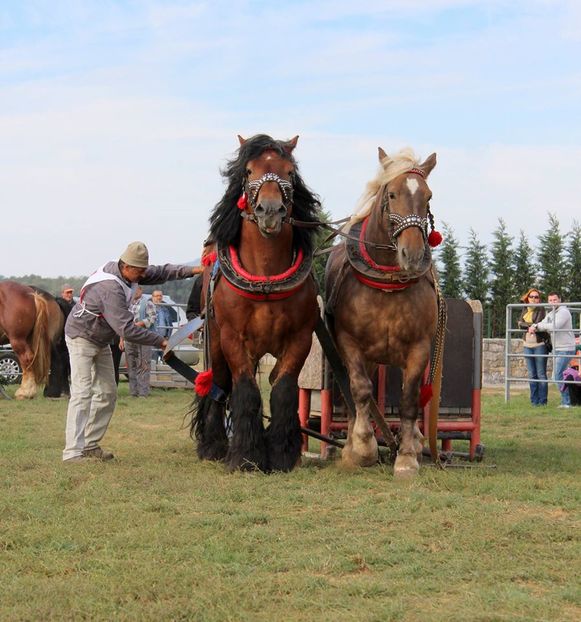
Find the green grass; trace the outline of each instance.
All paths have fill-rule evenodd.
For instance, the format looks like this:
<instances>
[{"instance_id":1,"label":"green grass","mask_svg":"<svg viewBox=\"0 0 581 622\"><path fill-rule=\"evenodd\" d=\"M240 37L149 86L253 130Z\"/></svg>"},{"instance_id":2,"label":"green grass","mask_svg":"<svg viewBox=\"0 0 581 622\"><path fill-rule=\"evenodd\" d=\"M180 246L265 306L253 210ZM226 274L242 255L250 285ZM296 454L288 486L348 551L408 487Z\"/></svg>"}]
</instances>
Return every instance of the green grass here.
<instances>
[{"instance_id":1,"label":"green grass","mask_svg":"<svg viewBox=\"0 0 581 622\"><path fill-rule=\"evenodd\" d=\"M132 400L122 384L118 407L103 445L117 454L115 462L65 465L61 462L66 402L38 399L32 402L0 401L0 620L338 620L376 621L395 620L576 620L581 619L579 525L581 409L558 410L554 393L548 409L531 409L523 392L505 406L501 392L486 392L483 405L484 465L497 464L497 469L438 471L426 467L412 484L395 483L387 466L345 473L337 464L307 464L289 474L226 474L222 465L198 462L182 420L191 396L186 390L157 391L147 400Z\"/></svg>"}]
</instances>

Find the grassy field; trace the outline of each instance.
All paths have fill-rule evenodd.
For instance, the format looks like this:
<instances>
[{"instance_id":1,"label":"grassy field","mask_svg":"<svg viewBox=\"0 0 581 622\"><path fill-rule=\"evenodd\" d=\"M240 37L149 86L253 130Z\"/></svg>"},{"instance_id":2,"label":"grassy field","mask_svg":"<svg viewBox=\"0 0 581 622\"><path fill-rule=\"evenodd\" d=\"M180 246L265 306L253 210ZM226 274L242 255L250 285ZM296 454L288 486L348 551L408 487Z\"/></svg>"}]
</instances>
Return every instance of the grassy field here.
<instances>
[{"instance_id":1,"label":"grassy field","mask_svg":"<svg viewBox=\"0 0 581 622\"><path fill-rule=\"evenodd\" d=\"M555 391L548 409L531 409L523 392L504 405L502 392L486 392L483 405L484 464L497 464L497 469L438 471L425 467L417 480L407 484L395 483L387 466L345 473L337 464L307 464L290 474L226 474L221 464L199 463L182 422L191 394L181 390L156 390L148 400L131 400L122 384L118 407L103 445L117 454L114 463L61 464L66 402L40 399L28 403L0 400L0 620L149 620L252 621L335 620L379 621L486 620L581 620L579 524L581 409L558 410Z\"/></svg>"}]
</instances>

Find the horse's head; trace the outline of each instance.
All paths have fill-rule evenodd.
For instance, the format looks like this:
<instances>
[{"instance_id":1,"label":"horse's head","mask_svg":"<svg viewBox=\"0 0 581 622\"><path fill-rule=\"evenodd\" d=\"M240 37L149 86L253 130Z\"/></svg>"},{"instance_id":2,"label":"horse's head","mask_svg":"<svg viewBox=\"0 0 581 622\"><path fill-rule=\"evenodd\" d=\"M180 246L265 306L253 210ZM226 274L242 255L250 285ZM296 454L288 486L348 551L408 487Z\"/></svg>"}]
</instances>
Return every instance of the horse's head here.
<instances>
[{"instance_id":1,"label":"horse's head","mask_svg":"<svg viewBox=\"0 0 581 622\"><path fill-rule=\"evenodd\" d=\"M247 162L243 187L244 193L239 205L244 217L256 223L261 234L266 238L276 237L281 231L284 219L291 215L293 199L293 187L295 167L292 153L298 141L298 135L291 140L282 144L282 150L267 148L256 157ZM246 140L239 136L241 147L245 144Z\"/></svg>"},{"instance_id":2,"label":"horse's head","mask_svg":"<svg viewBox=\"0 0 581 622\"><path fill-rule=\"evenodd\" d=\"M384 186L381 205L384 217L388 219L387 225L390 230L391 236L397 246L398 262L401 268L408 271L413 271L419 268L425 253L425 246L428 236L428 221L432 218L429 209L429 204L432 194L426 182L428 176L436 164L436 154L432 153L423 163L416 165L397 175ZM379 147L379 161L384 170L395 162Z\"/></svg>"}]
</instances>

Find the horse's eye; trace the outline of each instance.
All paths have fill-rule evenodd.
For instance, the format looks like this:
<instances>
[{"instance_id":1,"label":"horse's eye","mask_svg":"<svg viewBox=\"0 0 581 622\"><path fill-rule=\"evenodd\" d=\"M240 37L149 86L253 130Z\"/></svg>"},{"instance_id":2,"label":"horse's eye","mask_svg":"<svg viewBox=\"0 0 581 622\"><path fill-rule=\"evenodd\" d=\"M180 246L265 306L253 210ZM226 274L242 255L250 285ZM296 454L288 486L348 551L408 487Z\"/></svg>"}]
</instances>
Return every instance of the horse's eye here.
<instances>
[{"instance_id":1,"label":"horse's eye","mask_svg":"<svg viewBox=\"0 0 581 622\"><path fill-rule=\"evenodd\" d=\"M251 175L251 170L247 168L246 171L246 175L249 176Z\"/></svg>"},{"instance_id":2,"label":"horse's eye","mask_svg":"<svg viewBox=\"0 0 581 622\"><path fill-rule=\"evenodd\" d=\"M388 192L390 193L388 195L390 200L395 200L396 198L396 194L392 192Z\"/></svg>"}]
</instances>

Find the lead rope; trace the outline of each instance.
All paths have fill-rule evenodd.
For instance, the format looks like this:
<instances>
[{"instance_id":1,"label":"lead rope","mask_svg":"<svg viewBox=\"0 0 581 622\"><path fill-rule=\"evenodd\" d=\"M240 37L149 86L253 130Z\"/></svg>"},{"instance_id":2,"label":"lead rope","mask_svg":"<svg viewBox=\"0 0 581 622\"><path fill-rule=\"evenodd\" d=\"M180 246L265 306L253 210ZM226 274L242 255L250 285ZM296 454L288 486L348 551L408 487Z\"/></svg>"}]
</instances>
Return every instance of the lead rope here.
<instances>
[{"instance_id":1,"label":"lead rope","mask_svg":"<svg viewBox=\"0 0 581 622\"><path fill-rule=\"evenodd\" d=\"M439 454L437 444L437 431L440 402L442 379L442 366L447 318L447 309L445 300L436 274L433 265L430 269L437 298L438 311L437 326L433 350L430 362L430 369L428 377L428 384L432 384L434 388L430 404L429 423L429 446L433 462L440 468L443 468L439 458Z\"/></svg>"}]
</instances>

